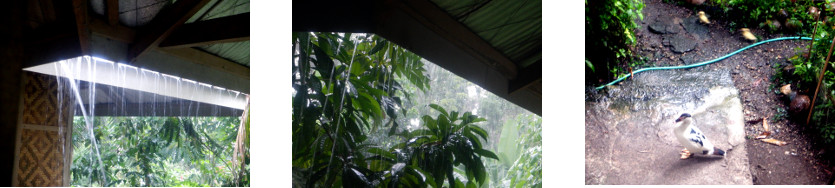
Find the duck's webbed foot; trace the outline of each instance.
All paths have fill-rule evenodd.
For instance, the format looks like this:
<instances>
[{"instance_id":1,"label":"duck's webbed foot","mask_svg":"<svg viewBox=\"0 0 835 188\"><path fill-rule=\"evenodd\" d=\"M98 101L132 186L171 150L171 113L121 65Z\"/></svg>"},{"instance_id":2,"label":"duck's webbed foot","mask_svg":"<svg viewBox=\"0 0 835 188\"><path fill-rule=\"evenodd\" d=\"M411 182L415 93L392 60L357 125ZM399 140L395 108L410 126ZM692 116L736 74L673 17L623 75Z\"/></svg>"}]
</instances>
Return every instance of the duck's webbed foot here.
<instances>
[{"instance_id":1,"label":"duck's webbed foot","mask_svg":"<svg viewBox=\"0 0 835 188\"><path fill-rule=\"evenodd\" d=\"M681 155L681 157L680 157L682 160L687 159L693 154L685 148L683 149L682 149L680 153Z\"/></svg>"}]
</instances>

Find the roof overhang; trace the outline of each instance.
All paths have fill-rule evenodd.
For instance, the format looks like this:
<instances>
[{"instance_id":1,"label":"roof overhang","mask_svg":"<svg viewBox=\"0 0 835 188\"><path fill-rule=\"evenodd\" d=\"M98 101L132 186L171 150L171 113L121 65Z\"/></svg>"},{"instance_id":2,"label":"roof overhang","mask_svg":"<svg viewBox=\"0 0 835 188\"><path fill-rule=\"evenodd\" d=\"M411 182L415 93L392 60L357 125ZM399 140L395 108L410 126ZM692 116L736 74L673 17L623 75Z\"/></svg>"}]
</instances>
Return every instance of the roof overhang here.
<instances>
[{"instance_id":1,"label":"roof overhang","mask_svg":"<svg viewBox=\"0 0 835 188\"><path fill-rule=\"evenodd\" d=\"M81 98L83 105L95 104L99 110L96 115L133 116L139 115L148 116L168 116L187 115L220 116L239 115L245 107L247 95L241 92L158 72L121 63L117 63L99 58L83 56L23 69L44 74L64 77L84 82L77 84L71 84L78 96L97 96L93 100ZM112 112L108 110L121 105L124 110ZM91 92L96 92L96 95L86 95ZM89 84L99 84L91 88ZM81 87L82 83L89 87Z\"/></svg>"}]
</instances>

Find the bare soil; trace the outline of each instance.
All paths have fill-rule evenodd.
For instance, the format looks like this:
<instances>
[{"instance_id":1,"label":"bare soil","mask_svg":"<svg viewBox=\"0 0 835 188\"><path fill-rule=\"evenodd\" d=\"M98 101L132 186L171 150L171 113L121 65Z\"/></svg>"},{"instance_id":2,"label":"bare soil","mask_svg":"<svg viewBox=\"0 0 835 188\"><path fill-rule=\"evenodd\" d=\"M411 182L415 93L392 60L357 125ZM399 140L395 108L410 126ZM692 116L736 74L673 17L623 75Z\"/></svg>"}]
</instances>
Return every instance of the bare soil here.
<instances>
[{"instance_id":1,"label":"bare soil","mask_svg":"<svg viewBox=\"0 0 835 188\"><path fill-rule=\"evenodd\" d=\"M739 89L743 110L747 139L746 144L752 177L754 184L809 184L813 185L832 184L834 171L830 159L823 157L832 155L826 153L825 146L814 139L815 130L790 119L795 119L784 113L788 108L784 101L783 96L777 92L780 86L774 78L776 71L789 64L786 59L797 54L797 50L806 50L809 40L785 40L756 46L724 60L707 66L707 68L726 68L731 70L735 87ZM661 0L644 0L645 6L643 10L644 19L640 22L641 28L635 31L638 43L632 51L639 55L648 58L646 64L636 68L690 64L710 60L723 56L754 43L743 40L737 28L729 28L727 20L713 19L711 24L707 25L707 33L691 25L687 27L686 22L696 19L698 10L705 8L665 2ZM772 145L753 138L763 131L762 122L763 118L767 119L773 134L769 137L788 142L785 146ZM677 33L662 33L650 31L650 25L659 21L673 22L672 27L666 29ZM752 32L763 39L768 39L793 35L776 33L772 34L760 28L751 28ZM675 48L671 43L680 42L684 47ZM696 42L695 46L688 50L689 42ZM684 41L677 41L681 37Z\"/></svg>"}]
</instances>

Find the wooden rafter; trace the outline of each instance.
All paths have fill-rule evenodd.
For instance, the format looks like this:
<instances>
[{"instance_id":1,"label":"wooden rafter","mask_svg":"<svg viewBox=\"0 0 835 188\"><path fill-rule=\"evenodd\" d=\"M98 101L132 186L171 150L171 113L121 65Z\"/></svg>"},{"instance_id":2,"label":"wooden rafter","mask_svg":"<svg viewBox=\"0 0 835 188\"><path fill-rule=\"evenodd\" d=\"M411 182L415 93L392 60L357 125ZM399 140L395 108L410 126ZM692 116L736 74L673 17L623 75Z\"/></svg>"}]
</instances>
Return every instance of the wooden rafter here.
<instances>
[{"instance_id":1,"label":"wooden rafter","mask_svg":"<svg viewBox=\"0 0 835 188\"><path fill-rule=\"evenodd\" d=\"M179 57L190 61L196 64L200 64L211 68L227 72L240 76L244 78L249 79L249 68L231 61L225 59L202 51L192 48L161 48L160 52Z\"/></svg>"},{"instance_id":2,"label":"wooden rafter","mask_svg":"<svg viewBox=\"0 0 835 188\"><path fill-rule=\"evenodd\" d=\"M179 48L200 46L220 43L244 41L249 40L249 13L245 13L232 16L223 17L209 20L186 24L180 27L162 42L158 45L162 48Z\"/></svg>"},{"instance_id":3,"label":"wooden rafter","mask_svg":"<svg viewBox=\"0 0 835 188\"><path fill-rule=\"evenodd\" d=\"M106 4L107 8L106 12L107 14L107 18L109 25L113 25L114 26L119 24L119 11L118 0L107 0Z\"/></svg>"},{"instance_id":4,"label":"wooden rafter","mask_svg":"<svg viewBox=\"0 0 835 188\"><path fill-rule=\"evenodd\" d=\"M525 68L520 70L517 78L509 81L508 86L508 90L511 95L516 92L532 86L538 83L541 85L542 75L542 64L541 60L532 64Z\"/></svg>"},{"instance_id":5,"label":"wooden rafter","mask_svg":"<svg viewBox=\"0 0 835 188\"><path fill-rule=\"evenodd\" d=\"M82 54L89 55L91 46L90 39L90 31L88 25L88 15L87 10L88 0L73 0L72 2L75 18L80 47Z\"/></svg>"},{"instance_id":6,"label":"wooden rafter","mask_svg":"<svg viewBox=\"0 0 835 188\"><path fill-rule=\"evenodd\" d=\"M110 25L106 20L91 18L90 27L92 33L104 36L111 39L116 40L127 43L133 43L135 35L135 31L132 29L117 23L116 25Z\"/></svg>"},{"instance_id":7,"label":"wooden rafter","mask_svg":"<svg viewBox=\"0 0 835 188\"><path fill-rule=\"evenodd\" d=\"M150 23L143 29L138 32L133 44L129 47L127 56L130 61L135 61L137 57L148 51L149 49L154 48L180 26L190 18L211 0L178 0L167 8L160 11L151 23Z\"/></svg>"}]
</instances>

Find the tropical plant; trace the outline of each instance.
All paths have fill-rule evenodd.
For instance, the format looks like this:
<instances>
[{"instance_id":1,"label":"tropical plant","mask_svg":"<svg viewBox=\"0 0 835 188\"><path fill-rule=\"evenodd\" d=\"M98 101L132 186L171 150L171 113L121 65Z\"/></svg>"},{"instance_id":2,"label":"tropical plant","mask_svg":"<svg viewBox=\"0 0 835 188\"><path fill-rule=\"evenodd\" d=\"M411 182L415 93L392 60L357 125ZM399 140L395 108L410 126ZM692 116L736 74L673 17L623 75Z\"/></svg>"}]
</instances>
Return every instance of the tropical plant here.
<instances>
[{"instance_id":1,"label":"tropical plant","mask_svg":"<svg viewBox=\"0 0 835 188\"><path fill-rule=\"evenodd\" d=\"M818 25L817 29L813 37L818 40L811 41L811 54L808 46L796 49L797 54L787 59L793 64L790 65L793 70L793 74L789 75L783 74L778 74L778 82L787 83L791 83L793 88L810 93L810 97L814 96L811 93L816 91L817 85L821 75L821 67L826 69L822 77L820 90L817 96L814 112L811 117L811 121L818 125L813 127L819 134L818 138L825 143L832 143L835 139L835 124L830 115L832 111L832 97L835 96L835 91L832 90L835 85L835 72L832 71L835 66L831 61L833 57L829 57L830 62L826 62L835 30L832 26L833 20L824 19L809 25ZM820 16L825 17L834 16L832 11L822 11ZM835 7L827 6L827 9L831 9L835 10ZM799 119L804 119L807 117L803 117Z\"/></svg>"},{"instance_id":2,"label":"tropical plant","mask_svg":"<svg viewBox=\"0 0 835 188\"><path fill-rule=\"evenodd\" d=\"M443 108L435 104L429 106L441 113L436 118L426 115L422 117L425 128L403 133L409 140L396 146L391 151L371 150L369 151L378 155L367 158L373 161L377 161L384 166L393 165L392 171L382 174L382 183L385 187L420 186L422 182L435 187L443 185L445 179L448 186L463 187L469 187L483 184L487 179L487 174L481 157L498 158L493 152L483 149L482 140L488 140L487 131L474 124L486 120L468 112L460 116L457 111L448 112ZM468 181L463 181L455 176L454 168L462 164Z\"/></svg>"},{"instance_id":3,"label":"tropical plant","mask_svg":"<svg viewBox=\"0 0 835 188\"><path fill-rule=\"evenodd\" d=\"M73 162L71 168L72 186L177 186L181 185L196 186L210 186L233 185L233 170L231 166L232 146L236 138L237 127L241 117L93 117L89 118L75 117L73 128Z\"/></svg>"},{"instance_id":4,"label":"tropical plant","mask_svg":"<svg viewBox=\"0 0 835 188\"><path fill-rule=\"evenodd\" d=\"M504 179L505 181L509 181L509 187L542 187L542 165L541 167L542 152L541 119L528 116L521 115L517 118L521 123L517 124L517 129L521 130L522 133L517 142L522 149L519 149L520 154L518 158L514 160L513 164L508 171Z\"/></svg>"},{"instance_id":5,"label":"tropical plant","mask_svg":"<svg viewBox=\"0 0 835 188\"><path fill-rule=\"evenodd\" d=\"M730 22L731 29L733 30L744 27L750 28L757 27L765 28L772 32L781 31L785 31L789 33L797 32L804 33L809 33L814 27L812 23L816 20L808 9L813 6L820 7L824 4L810 1L800 2L794 2L782 0L730 0L726 2L717 2L713 3L722 7L721 12L713 12L713 15L721 16L726 15ZM819 9L817 12L822 13ZM825 17L825 14L820 15Z\"/></svg>"},{"instance_id":6,"label":"tropical plant","mask_svg":"<svg viewBox=\"0 0 835 188\"><path fill-rule=\"evenodd\" d=\"M508 137L504 130L510 128L524 131L528 129L517 129L521 126L538 126L532 124L539 117L521 108L438 66L427 62L424 66L430 76L432 88L424 92L407 83L402 86L407 93L413 93L412 100L404 101L404 108L407 112L405 118L401 118L401 125L406 125L402 131L413 131L423 126L421 120L424 115L438 114L439 112L427 105L425 101L432 101L448 111L470 112L488 120L484 122L479 122L479 126L487 132L489 140L483 142L482 149L493 151L499 156L499 160L481 158L489 177L480 187L505 187L511 182L507 179L507 184L503 183L507 170L515 163L516 157L507 160L502 158L502 154L507 155L515 153L517 157L528 148L533 146L519 147L517 140L504 142L501 136ZM372 142L377 144L384 150L389 149L393 146L408 139L408 137L387 137L383 131L369 134L372 141L376 137L386 137ZM502 143L508 145L511 149L501 150ZM467 173L455 167L454 171L460 174ZM521 136L517 130L516 136Z\"/></svg>"},{"instance_id":7,"label":"tropical plant","mask_svg":"<svg viewBox=\"0 0 835 188\"><path fill-rule=\"evenodd\" d=\"M389 135L395 134L399 125L397 121L398 113L405 114L400 110L403 99L398 96L409 97L409 93L402 93L402 85L395 77L405 78L412 84L423 90L429 88L428 79L424 74L423 64L418 56L377 36L371 35L344 33L294 33L293 84L294 89L292 126L293 134L293 165L296 176L306 180L305 186L324 186L328 187L344 185L370 186L369 177L373 172L368 169L365 160L364 153L368 148L366 132L381 129L387 125Z\"/></svg>"},{"instance_id":8,"label":"tropical plant","mask_svg":"<svg viewBox=\"0 0 835 188\"><path fill-rule=\"evenodd\" d=\"M497 175L491 176L492 187L541 187L541 118L531 114L519 114L505 121L502 127L501 134L498 144L498 153L499 161L487 161L485 164L490 172Z\"/></svg>"},{"instance_id":9,"label":"tropical plant","mask_svg":"<svg viewBox=\"0 0 835 188\"><path fill-rule=\"evenodd\" d=\"M634 21L639 19L642 20L643 16L641 12L644 6L643 1L639 0L602 0L598 1L585 1L585 32L586 84L595 84L600 80L610 80L619 74L624 73L623 63L632 61L639 58L633 56L630 46L636 43L636 37L633 30L640 26Z\"/></svg>"}]
</instances>

